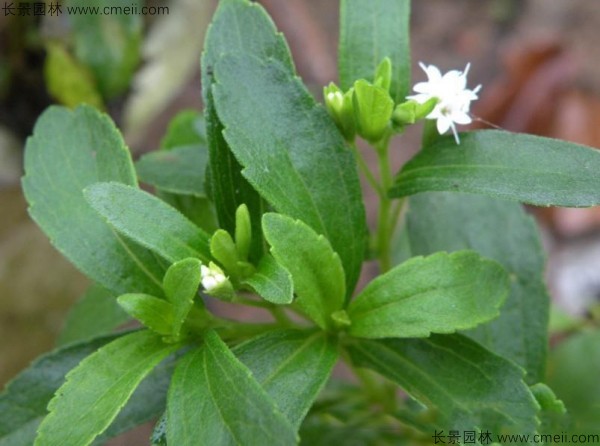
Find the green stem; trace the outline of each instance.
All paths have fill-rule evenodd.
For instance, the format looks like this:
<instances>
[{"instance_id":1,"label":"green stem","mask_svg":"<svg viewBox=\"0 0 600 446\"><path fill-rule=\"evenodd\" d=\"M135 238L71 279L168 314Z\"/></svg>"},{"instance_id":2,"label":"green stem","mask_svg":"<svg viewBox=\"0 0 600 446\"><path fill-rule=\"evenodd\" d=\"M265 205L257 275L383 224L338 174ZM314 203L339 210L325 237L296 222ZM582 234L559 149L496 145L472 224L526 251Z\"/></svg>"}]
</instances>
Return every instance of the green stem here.
<instances>
[{"instance_id":1,"label":"green stem","mask_svg":"<svg viewBox=\"0 0 600 446\"><path fill-rule=\"evenodd\" d=\"M391 209L391 200L386 193L392 185L393 179L389 158L389 143L390 137L386 136L379 142L375 146L378 158L378 162L381 180L381 186L382 192L380 195L380 202L376 234L376 247L381 273L388 271L392 267L391 254L391 239L393 231L393 227L390 215Z\"/></svg>"},{"instance_id":2,"label":"green stem","mask_svg":"<svg viewBox=\"0 0 600 446\"><path fill-rule=\"evenodd\" d=\"M358 163L359 168L364 175L368 182L371 186L377 193L380 198L384 195L384 191L379 183L369 168L369 167L354 141L353 142L349 143L352 150Z\"/></svg>"}]
</instances>

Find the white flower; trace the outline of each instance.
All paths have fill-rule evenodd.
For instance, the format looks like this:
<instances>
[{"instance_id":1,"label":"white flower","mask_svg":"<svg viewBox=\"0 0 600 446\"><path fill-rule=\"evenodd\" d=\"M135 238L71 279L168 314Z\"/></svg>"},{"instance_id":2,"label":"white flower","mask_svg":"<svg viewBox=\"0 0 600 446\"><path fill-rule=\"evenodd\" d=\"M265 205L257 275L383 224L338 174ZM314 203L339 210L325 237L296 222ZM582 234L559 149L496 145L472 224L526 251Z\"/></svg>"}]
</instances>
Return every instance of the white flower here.
<instances>
[{"instance_id":1,"label":"white flower","mask_svg":"<svg viewBox=\"0 0 600 446\"><path fill-rule=\"evenodd\" d=\"M213 290L221 285L227 281L227 277L224 275L223 271L211 262L210 267L203 265L200 266L201 272L201 282L205 292L209 293Z\"/></svg>"},{"instance_id":2,"label":"white flower","mask_svg":"<svg viewBox=\"0 0 600 446\"><path fill-rule=\"evenodd\" d=\"M469 112L471 101L478 99L477 93L480 91L481 85L472 90L466 88L467 79L466 78L471 64L467 64L464 71L452 70L442 75L439 69L433 65L427 66L419 62L420 67L424 70L428 78L427 82L421 82L416 84L413 89L417 94L406 97L416 101L421 104L432 98L436 98L438 102L433 110L425 119L435 119L438 132L442 134L451 128L457 144L460 143L455 124L468 124L472 122Z\"/></svg>"}]
</instances>

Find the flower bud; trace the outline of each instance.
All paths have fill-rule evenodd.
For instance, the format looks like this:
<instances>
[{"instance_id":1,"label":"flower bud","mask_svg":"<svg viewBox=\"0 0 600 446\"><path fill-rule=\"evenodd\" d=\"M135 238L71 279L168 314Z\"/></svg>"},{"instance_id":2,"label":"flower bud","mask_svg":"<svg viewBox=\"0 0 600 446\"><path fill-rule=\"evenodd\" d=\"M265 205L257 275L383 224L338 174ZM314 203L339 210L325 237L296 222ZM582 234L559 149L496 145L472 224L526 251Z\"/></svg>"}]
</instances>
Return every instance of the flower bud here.
<instances>
[{"instance_id":1,"label":"flower bud","mask_svg":"<svg viewBox=\"0 0 600 446\"><path fill-rule=\"evenodd\" d=\"M382 139L388 129L394 106L394 103L387 90L363 80L357 80L354 85L354 93L353 100L355 121L356 121L358 134L370 142L375 143Z\"/></svg>"},{"instance_id":2,"label":"flower bud","mask_svg":"<svg viewBox=\"0 0 600 446\"><path fill-rule=\"evenodd\" d=\"M218 266L212 262L210 262L208 267L204 265L200 265L201 277L201 283L206 294L225 300L231 300L234 296L234 292L233 287L229 280Z\"/></svg>"},{"instance_id":3,"label":"flower bud","mask_svg":"<svg viewBox=\"0 0 600 446\"><path fill-rule=\"evenodd\" d=\"M326 87L324 89L324 96L326 108L344 137L348 141L352 141L356 133L353 112L353 104L352 100L353 92L352 88L348 92L344 93L333 83L331 83Z\"/></svg>"}]
</instances>

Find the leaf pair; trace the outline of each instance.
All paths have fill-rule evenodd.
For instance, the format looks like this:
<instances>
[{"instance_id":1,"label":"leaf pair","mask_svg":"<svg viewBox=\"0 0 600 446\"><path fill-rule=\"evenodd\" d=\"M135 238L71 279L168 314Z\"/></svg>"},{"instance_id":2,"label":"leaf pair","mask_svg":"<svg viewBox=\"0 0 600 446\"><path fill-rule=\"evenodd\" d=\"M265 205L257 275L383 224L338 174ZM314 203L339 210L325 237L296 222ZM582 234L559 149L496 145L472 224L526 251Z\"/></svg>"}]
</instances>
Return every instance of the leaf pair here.
<instances>
[{"instance_id":1,"label":"leaf pair","mask_svg":"<svg viewBox=\"0 0 600 446\"><path fill-rule=\"evenodd\" d=\"M198 259L189 258L173 264L167 271L163 280L163 287L167 300L145 294L126 294L119 297L118 302L128 314L137 319L153 331L159 334L167 336L173 340L179 340L182 327L193 305L201 279L200 267L201 263Z\"/></svg>"}]
</instances>

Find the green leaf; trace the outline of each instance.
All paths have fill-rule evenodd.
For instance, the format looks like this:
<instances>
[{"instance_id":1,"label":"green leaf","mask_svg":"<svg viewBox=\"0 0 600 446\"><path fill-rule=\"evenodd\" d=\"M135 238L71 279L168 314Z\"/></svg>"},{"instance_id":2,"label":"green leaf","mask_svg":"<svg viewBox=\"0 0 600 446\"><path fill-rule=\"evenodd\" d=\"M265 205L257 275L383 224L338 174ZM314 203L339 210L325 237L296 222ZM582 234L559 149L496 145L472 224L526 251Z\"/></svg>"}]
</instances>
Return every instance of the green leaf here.
<instances>
[{"instance_id":1,"label":"green leaf","mask_svg":"<svg viewBox=\"0 0 600 446\"><path fill-rule=\"evenodd\" d=\"M116 183L102 183L92 185L85 189L84 194L90 205L98 212L119 232L160 255L172 263L190 257L196 257L207 263L210 259L210 251L208 245L208 235L173 208L154 196L144 191Z\"/></svg>"},{"instance_id":2,"label":"green leaf","mask_svg":"<svg viewBox=\"0 0 600 446\"><path fill-rule=\"evenodd\" d=\"M215 66L216 83L213 87L217 111L225 127L224 135L232 150L244 168L243 174L270 204L279 212L301 220L316 232L325 236L339 255L345 268L348 294L353 291L364 257L366 245L366 224L355 158L345 146L341 135L323 107L316 104L297 77L289 72L289 68L277 60L261 59L245 54L223 56ZM239 81L240 72L244 74L244 82ZM253 39L251 35L243 38Z\"/></svg>"},{"instance_id":3,"label":"green leaf","mask_svg":"<svg viewBox=\"0 0 600 446\"><path fill-rule=\"evenodd\" d=\"M84 446L90 444L96 436L104 431L118 414L136 388L155 366L180 346L163 344L159 336L147 331L140 331L120 338L103 347L83 360L77 367L67 374L66 381L60 388L48 406L50 412L40 426L35 444L46 446L72 444Z\"/></svg>"},{"instance_id":4,"label":"green leaf","mask_svg":"<svg viewBox=\"0 0 600 446\"><path fill-rule=\"evenodd\" d=\"M61 346L71 342L80 341L107 334L130 319L118 304L114 294L97 284L93 284L72 308L68 315L63 329L58 340L58 345Z\"/></svg>"},{"instance_id":5,"label":"green leaf","mask_svg":"<svg viewBox=\"0 0 600 446\"><path fill-rule=\"evenodd\" d=\"M541 421L541 425L538 431L544 434L554 434L560 432L564 433L568 426L568 418L565 406L562 401L558 399L552 390L545 383L538 383L531 387L531 390L541 408L540 413L538 417Z\"/></svg>"},{"instance_id":6,"label":"green leaf","mask_svg":"<svg viewBox=\"0 0 600 446\"><path fill-rule=\"evenodd\" d=\"M117 301L127 314L141 322L145 326L157 333L163 335L170 335L174 331L173 324L173 309L172 305L164 300L150 295L137 293L137 294L132 293L119 296Z\"/></svg>"},{"instance_id":7,"label":"green leaf","mask_svg":"<svg viewBox=\"0 0 600 446\"><path fill-rule=\"evenodd\" d=\"M227 0L220 2L206 37L205 48L201 61L203 98L206 105L205 112L207 132L209 143L212 199L215 203L220 226L233 235L235 228L235 210L242 204L246 204L251 216L253 236L251 250L251 259L257 261L263 256L263 244L260 219L263 212L264 203L256 191L241 174L242 167L230 149L222 134L223 126L217 114L211 89L214 81L213 74L215 64L222 54L238 50L248 54L263 55L267 57L273 56L285 61L290 71L293 69L290 55L282 35L277 32L271 19L260 5L243 0Z\"/></svg>"},{"instance_id":8,"label":"green leaf","mask_svg":"<svg viewBox=\"0 0 600 446\"><path fill-rule=\"evenodd\" d=\"M63 381L65 375L83 359L117 337L112 335L76 344L66 346L41 356L6 386L0 397L0 446L29 446L33 443L38 425L47 413L46 406Z\"/></svg>"},{"instance_id":9,"label":"green leaf","mask_svg":"<svg viewBox=\"0 0 600 446\"><path fill-rule=\"evenodd\" d=\"M197 294L201 279L200 267L201 263L198 259L192 258L188 258L173 264L167 271L163 280L163 285L167 298L172 305L173 319L172 335L175 337L179 336L182 325L191 309L195 298Z\"/></svg>"},{"instance_id":10,"label":"green leaf","mask_svg":"<svg viewBox=\"0 0 600 446\"><path fill-rule=\"evenodd\" d=\"M526 385L522 381L523 371L510 362L493 354L466 337L457 334L453 335L435 335L422 339L394 339L370 341L362 340L352 344L348 350L355 365L372 369L398 384L411 395L430 409L430 422L439 429L466 431L478 430L496 433L515 433L522 434L533 433L537 426L536 414L538 407L536 401Z\"/></svg>"},{"instance_id":11,"label":"green leaf","mask_svg":"<svg viewBox=\"0 0 600 446\"><path fill-rule=\"evenodd\" d=\"M427 191L447 191L475 193L524 202L531 204L545 206L555 205L559 206L582 207L600 204L600 152L578 144L530 135L491 130L485 130L462 134L460 145L456 145L452 137L443 137L433 144L426 147L402 168L390 192L390 196L401 197Z\"/></svg>"},{"instance_id":12,"label":"green leaf","mask_svg":"<svg viewBox=\"0 0 600 446\"><path fill-rule=\"evenodd\" d=\"M284 415L280 411L245 366L239 362L215 332L211 331L206 334L202 347L187 354L179 363L174 374L168 396L167 441L168 445L181 445L202 444L218 446L223 445L291 445L297 442L295 431Z\"/></svg>"},{"instance_id":13,"label":"green leaf","mask_svg":"<svg viewBox=\"0 0 600 446\"><path fill-rule=\"evenodd\" d=\"M49 93L62 104L73 108L81 103L86 103L100 109L104 108L103 101L96 89L93 77L85 67L72 57L62 45L57 43L48 43L46 46L47 55L44 65L44 78Z\"/></svg>"},{"instance_id":14,"label":"green leaf","mask_svg":"<svg viewBox=\"0 0 600 446\"><path fill-rule=\"evenodd\" d=\"M549 360L547 383L564 403L573 421L573 428L575 432L589 434L593 433L600 434L600 426L597 422L600 418L600 382L598 378L598 370L600 370L600 330L581 332L563 341L551 354Z\"/></svg>"},{"instance_id":15,"label":"green leaf","mask_svg":"<svg viewBox=\"0 0 600 446\"><path fill-rule=\"evenodd\" d=\"M192 222L209 234L213 232L218 228L216 221L216 217L214 207L210 200L204 197L196 197L192 195L182 195L163 192L159 190L157 196L180 212Z\"/></svg>"},{"instance_id":16,"label":"green leaf","mask_svg":"<svg viewBox=\"0 0 600 446\"><path fill-rule=\"evenodd\" d=\"M339 256L333 250L327 239L302 222L280 214L268 213L263 216L263 229L266 239L271 246L271 252L276 261L291 274L294 290L297 297L295 302L299 308L322 328L330 327L332 323L330 315L344 306L345 289L344 272Z\"/></svg>"},{"instance_id":17,"label":"green leaf","mask_svg":"<svg viewBox=\"0 0 600 446\"><path fill-rule=\"evenodd\" d=\"M169 123L167 130L160 143L160 148L164 150L168 150L183 146L189 146L200 145L206 147L207 144L204 118L203 114L195 110L183 110L173 117Z\"/></svg>"},{"instance_id":18,"label":"green leaf","mask_svg":"<svg viewBox=\"0 0 600 446\"><path fill-rule=\"evenodd\" d=\"M72 14L68 16L72 24L76 54L78 59L87 65L93 72L98 82L99 88L104 97L111 98L123 92L129 87L131 78L140 60L140 47L142 35L142 16L137 13L119 13L117 9L126 7L135 8L140 12L142 5L140 0L116 0L110 4L112 13L108 14L97 13L77 14ZM96 8L102 11L106 4L103 0L68 0L67 7Z\"/></svg>"},{"instance_id":19,"label":"green leaf","mask_svg":"<svg viewBox=\"0 0 600 446\"><path fill-rule=\"evenodd\" d=\"M425 193L411 197L408 209L406 234L410 253L414 255L427 255L440 251L452 251L472 249L502 265L512 278L510 292L498 318L466 333L492 351L515 362L527 371L526 380L530 385L543 380L548 346L548 314L549 298L544 281L544 259L536 225L519 204L475 195L455 193Z\"/></svg>"},{"instance_id":20,"label":"green leaf","mask_svg":"<svg viewBox=\"0 0 600 446\"><path fill-rule=\"evenodd\" d=\"M118 235L85 201L82 191L85 187L100 181L116 181L132 186L137 185L130 154L118 131L108 117L88 106L81 106L73 111L60 107L50 107L41 115L36 124L33 136L28 139L25 152L25 176L23 180L23 189L29 205L29 213L50 239L53 244L83 272L94 281L119 294L133 290L155 294L161 294L160 280L165 271L153 254Z\"/></svg>"},{"instance_id":21,"label":"green leaf","mask_svg":"<svg viewBox=\"0 0 600 446\"><path fill-rule=\"evenodd\" d=\"M292 302L293 298L293 285L292 278L289 272L276 261L272 256L267 254L261 260L255 273L243 282L248 285L260 296L264 299L275 304L288 304Z\"/></svg>"},{"instance_id":22,"label":"green leaf","mask_svg":"<svg viewBox=\"0 0 600 446\"><path fill-rule=\"evenodd\" d=\"M40 357L9 384L0 396L0 411L3 415L0 419L0 446L29 446L33 444L38 426L47 413L46 406L63 382L65 375L83 359L117 337L112 335L64 347ZM167 390L175 361L168 359L156 367L135 391L126 405L103 435L96 440L93 444L104 444L106 440L158 416L165 407Z\"/></svg>"},{"instance_id":23,"label":"green leaf","mask_svg":"<svg viewBox=\"0 0 600 446\"><path fill-rule=\"evenodd\" d=\"M236 209L235 221L236 219L235 231L234 235L236 248L239 258L243 261L247 261L250 249L252 239L251 220L247 205L243 204Z\"/></svg>"},{"instance_id":24,"label":"green leaf","mask_svg":"<svg viewBox=\"0 0 600 446\"><path fill-rule=\"evenodd\" d=\"M171 150L155 151L142 156L135 165L140 181L151 185L163 191L176 194L191 195L198 197L206 197L204 184L205 178L205 173L208 163L208 154L206 147L198 145L189 146L180 146Z\"/></svg>"},{"instance_id":25,"label":"green leaf","mask_svg":"<svg viewBox=\"0 0 600 446\"><path fill-rule=\"evenodd\" d=\"M292 424L295 429L299 428L310 407L328 379L338 356L336 344L322 332L309 332L297 330L282 330L270 332L248 341L236 347L233 351L237 358L251 370L254 377L262 386Z\"/></svg>"},{"instance_id":26,"label":"green leaf","mask_svg":"<svg viewBox=\"0 0 600 446\"><path fill-rule=\"evenodd\" d=\"M402 102L408 93L410 82L410 61L409 30L410 0L342 0L340 9L339 72L342 90L347 90L359 79L364 79L373 82L376 71L379 65L385 57L389 57L392 63L392 79L390 93L395 102Z\"/></svg>"},{"instance_id":27,"label":"green leaf","mask_svg":"<svg viewBox=\"0 0 600 446\"><path fill-rule=\"evenodd\" d=\"M498 263L483 258L473 251L461 251L451 254L441 252L427 257L416 257L405 262L373 280L350 304L348 311L351 321L349 332L354 336L368 338L403 337L424 337L434 333L451 333L458 330L470 328L499 316L499 308L508 293L509 280L506 273Z\"/></svg>"},{"instance_id":28,"label":"green leaf","mask_svg":"<svg viewBox=\"0 0 600 446\"><path fill-rule=\"evenodd\" d=\"M218 229L213 235L210 240L210 250L213 257L215 259L226 269L229 274L238 275L238 264L239 258L236 246L234 241L229 233L222 229Z\"/></svg>"}]
</instances>

